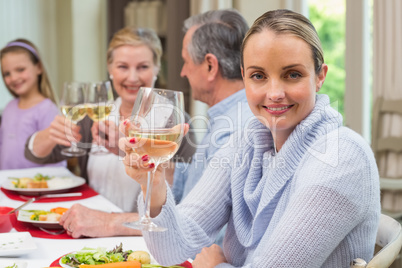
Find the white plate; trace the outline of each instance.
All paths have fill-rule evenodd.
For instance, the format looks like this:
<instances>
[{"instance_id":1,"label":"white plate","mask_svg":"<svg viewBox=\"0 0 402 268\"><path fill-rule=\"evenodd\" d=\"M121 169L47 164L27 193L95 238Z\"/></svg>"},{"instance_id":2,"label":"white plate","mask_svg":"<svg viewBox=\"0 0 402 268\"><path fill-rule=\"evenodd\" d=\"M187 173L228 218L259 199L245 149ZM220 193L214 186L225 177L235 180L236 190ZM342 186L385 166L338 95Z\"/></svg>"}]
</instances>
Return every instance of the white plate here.
<instances>
[{"instance_id":1,"label":"white plate","mask_svg":"<svg viewBox=\"0 0 402 268\"><path fill-rule=\"evenodd\" d=\"M37 248L29 232L17 232L13 233L0 233L0 256L17 256L29 253Z\"/></svg>"},{"instance_id":2,"label":"white plate","mask_svg":"<svg viewBox=\"0 0 402 268\"><path fill-rule=\"evenodd\" d=\"M3 183L2 187L8 190L17 192L24 195L38 195L56 193L60 193L65 192L73 188L75 188L85 184L85 179L75 176L63 176L51 177L53 176L49 174L42 174L53 178L47 180L49 188L29 188L31 189L23 188L16 188L12 183L13 179L8 179ZM37 173L29 177L33 178ZM53 183L57 181L59 183ZM23 176L18 176L21 177Z\"/></svg>"},{"instance_id":3,"label":"white plate","mask_svg":"<svg viewBox=\"0 0 402 268\"><path fill-rule=\"evenodd\" d=\"M61 225L56 221L41 221L31 220L30 218L33 213L27 210L22 210L18 212L18 218L17 216L18 221L29 223L37 227L41 227L47 229L63 229L63 226Z\"/></svg>"},{"instance_id":4,"label":"white plate","mask_svg":"<svg viewBox=\"0 0 402 268\"><path fill-rule=\"evenodd\" d=\"M73 268L75 267L71 266L61 263L61 259L60 257L59 264L60 266L64 268Z\"/></svg>"},{"instance_id":5,"label":"white plate","mask_svg":"<svg viewBox=\"0 0 402 268\"><path fill-rule=\"evenodd\" d=\"M27 262L13 259L5 259L1 258L0 261L0 268L11 266L13 265L17 265L17 268L26 268L27 266Z\"/></svg>"}]
</instances>

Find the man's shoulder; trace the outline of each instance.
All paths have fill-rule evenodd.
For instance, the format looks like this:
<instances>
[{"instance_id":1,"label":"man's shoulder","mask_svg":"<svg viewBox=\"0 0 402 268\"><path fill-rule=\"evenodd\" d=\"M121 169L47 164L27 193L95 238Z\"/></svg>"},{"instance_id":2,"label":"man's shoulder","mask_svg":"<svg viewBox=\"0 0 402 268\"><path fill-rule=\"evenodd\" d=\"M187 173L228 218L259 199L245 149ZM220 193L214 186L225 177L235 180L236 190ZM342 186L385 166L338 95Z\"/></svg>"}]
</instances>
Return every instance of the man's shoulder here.
<instances>
[{"instance_id":1,"label":"man's shoulder","mask_svg":"<svg viewBox=\"0 0 402 268\"><path fill-rule=\"evenodd\" d=\"M244 126L249 119L254 117L248 104L244 88L243 89L231 95L222 101L218 104L220 112L218 116L215 116L221 119L225 118L230 119L231 122L235 123L235 126Z\"/></svg>"}]
</instances>

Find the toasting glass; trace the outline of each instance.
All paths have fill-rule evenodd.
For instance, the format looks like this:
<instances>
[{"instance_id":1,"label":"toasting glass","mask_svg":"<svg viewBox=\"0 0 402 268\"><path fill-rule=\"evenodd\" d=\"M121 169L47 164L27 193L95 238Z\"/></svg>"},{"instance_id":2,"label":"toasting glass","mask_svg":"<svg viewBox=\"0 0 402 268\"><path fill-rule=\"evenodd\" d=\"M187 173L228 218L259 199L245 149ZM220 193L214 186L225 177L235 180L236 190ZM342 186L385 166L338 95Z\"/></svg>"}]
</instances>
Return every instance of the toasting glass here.
<instances>
[{"instance_id":1,"label":"toasting glass","mask_svg":"<svg viewBox=\"0 0 402 268\"><path fill-rule=\"evenodd\" d=\"M64 85L62 95L59 104L60 109L63 115L73 123L76 124L84 118L86 114L85 101L86 87L86 83L74 82L65 82ZM65 148L60 152L64 155L72 157L81 156L86 154L86 151L78 147L75 141L71 140L71 147ZM65 130L66 132L71 131L71 129L66 128Z\"/></svg>"},{"instance_id":2,"label":"toasting glass","mask_svg":"<svg viewBox=\"0 0 402 268\"><path fill-rule=\"evenodd\" d=\"M110 114L113 108L113 103L114 101L112 87L109 81L103 82L96 82L87 84L87 89L86 108L87 114L93 121L97 122L106 120ZM101 149L101 146L97 146L89 153L92 154L99 155L103 154L107 154L110 152L105 149ZM106 133L100 133L100 135L106 135Z\"/></svg>"},{"instance_id":3,"label":"toasting glass","mask_svg":"<svg viewBox=\"0 0 402 268\"><path fill-rule=\"evenodd\" d=\"M150 159L148 163L154 163L155 165L152 171L148 172L148 178L144 209L144 214L139 221L124 224L129 227L146 231L163 231L168 230L164 227L155 225L150 216L150 206L153 181L158 165L171 159L178 149L183 138L184 132L184 98L182 92L163 89L141 87L139 91L137 97L132 113L129 136L137 139L138 146L134 151L140 155L148 155Z\"/></svg>"}]
</instances>

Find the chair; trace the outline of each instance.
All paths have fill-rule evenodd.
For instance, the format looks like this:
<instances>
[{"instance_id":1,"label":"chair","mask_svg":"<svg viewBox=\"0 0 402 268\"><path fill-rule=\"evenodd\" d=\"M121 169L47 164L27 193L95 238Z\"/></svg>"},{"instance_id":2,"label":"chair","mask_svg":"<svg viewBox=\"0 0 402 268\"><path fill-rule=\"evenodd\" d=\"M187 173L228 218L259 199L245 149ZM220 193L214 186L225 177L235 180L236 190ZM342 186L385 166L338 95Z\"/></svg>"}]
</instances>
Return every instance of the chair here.
<instances>
[{"instance_id":1,"label":"chair","mask_svg":"<svg viewBox=\"0 0 402 268\"><path fill-rule=\"evenodd\" d=\"M390 266L394 261L397 257L401 249L402 245L402 228L400 223L391 217L383 214L381 214L379 226L377 233L376 242L376 246L381 248L368 263L361 259L357 259L353 260L351 264L351 268L359 268L363 267L370 268L386 268Z\"/></svg>"},{"instance_id":2,"label":"chair","mask_svg":"<svg viewBox=\"0 0 402 268\"><path fill-rule=\"evenodd\" d=\"M402 177L395 177L389 178L385 177L386 173L386 168L382 160L388 161L389 153L392 153L400 155L402 154L402 132L399 137L383 137L382 135L384 124L384 116L397 115L402 116L402 100L385 100L381 97L376 99L373 109L372 128L372 142L371 146L376 158L377 164L380 170L380 182L383 211L382 213L386 214L394 218L398 218L402 217Z\"/></svg>"}]
</instances>

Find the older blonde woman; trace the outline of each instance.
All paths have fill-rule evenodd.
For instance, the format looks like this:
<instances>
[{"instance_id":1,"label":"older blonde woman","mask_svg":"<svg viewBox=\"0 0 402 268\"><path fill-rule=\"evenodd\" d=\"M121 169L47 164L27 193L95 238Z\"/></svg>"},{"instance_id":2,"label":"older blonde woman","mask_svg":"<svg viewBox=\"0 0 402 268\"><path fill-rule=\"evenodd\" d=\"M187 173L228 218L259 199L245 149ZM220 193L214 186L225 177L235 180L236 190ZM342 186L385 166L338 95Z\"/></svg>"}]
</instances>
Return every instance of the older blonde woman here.
<instances>
[{"instance_id":1,"label":"older blonde woman","mask_svg":"<svg viewBox=\"0 0 402 268\"><path fill-rule=\"evenodd\" d=\"M155 32L149 29L127 27L116 32L109 44L107 55L108 70L113 86L119 97L114 101L114 109L110 115L108 121L97 123L93 123L89 118L85 118L77 125L72 124L62 116L56 116L50 127L44 131L38 132L33 143L33 149L26 148L26 155L33 162L57 162L66 158L60 152L63 147L70 146L71 137L67 136L65 132L66 127L72 126L72 135L90 150L93 139L103 145L114 154L100 155L88 155L78 158L82 177L87 178L90 186L118 206L125 212L137 212L137 198L141 188L126 174L120 159L125 154L118 150L118 123L130 116L140 87L152 87L157 78L161 63L162 50L161 43ZM109 236L121 234L140 234L122 226L121 222L134 220L138 214L129 213L117 214L115 215L92 210L76 204L63 218L61 222L73 237L88 236ZM179 150L179 159L189 160L196 149L184 140ZM101 138L99 131L109 134L107 138Z\"/></svg>"}]
</instances>

